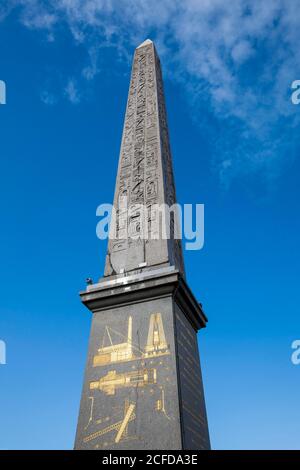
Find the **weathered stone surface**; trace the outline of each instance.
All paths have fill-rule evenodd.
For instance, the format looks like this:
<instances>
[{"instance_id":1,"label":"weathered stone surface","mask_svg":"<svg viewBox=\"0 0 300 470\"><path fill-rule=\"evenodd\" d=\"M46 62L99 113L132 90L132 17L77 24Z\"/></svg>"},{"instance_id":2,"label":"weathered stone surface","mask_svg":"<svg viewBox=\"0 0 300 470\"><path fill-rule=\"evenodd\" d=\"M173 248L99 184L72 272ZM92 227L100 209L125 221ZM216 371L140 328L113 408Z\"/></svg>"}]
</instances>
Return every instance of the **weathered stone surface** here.
<instances>
[{"instance_id":1,"label":"weathered stone surface","mask_svg":"<svg viewBox=\"0 0 300 470\"><path fill-rule=\"evenodd\" d=\"M116 237L109 241L105 267L105 276L117 275L124 272L147 270L160 265L175 265L184 276L184 266L180 240L173 237L169 239L154 239L156 220L151 220L151 209L156 204L160 205L165 203L170 207L176 203L176 199L167 121L160 62L152 41L147 40L136 49L134 56L120 155L114 202L117 213L116 230ZM139 204L144 205L149 212L148 224L147 228L149 236L143 239L139 214ZM121 201L126 197L128 206L131 210L130 215L123 210ZM173 232L173 218L172 222L171 235Z\"/></svg>"}]
</instances>

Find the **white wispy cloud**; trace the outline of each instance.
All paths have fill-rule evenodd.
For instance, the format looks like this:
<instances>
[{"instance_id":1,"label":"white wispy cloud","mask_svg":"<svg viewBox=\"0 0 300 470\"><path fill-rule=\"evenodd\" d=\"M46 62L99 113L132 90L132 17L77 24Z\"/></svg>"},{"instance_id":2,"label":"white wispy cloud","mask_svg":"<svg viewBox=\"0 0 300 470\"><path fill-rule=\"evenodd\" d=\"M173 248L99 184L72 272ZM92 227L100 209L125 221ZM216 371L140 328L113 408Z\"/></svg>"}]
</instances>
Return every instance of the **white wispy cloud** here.
<instances>
[{"instance_id":1,"label":"white wispy cloud","mask_svg":"<svg viewBox=\"0 0 300 470\"><path fill-rule=\"evenodd\" d=\"M65 94L65 95L69 101L73 104L78 104L80 101L80 94L78 88L74 79L69 79L66 86L64 90Z\"/></svg>"},{"instance_id":2,"label":"white wispy cloud","mask_svg":"<svg viewBox=\"0 0 300 470\"><path fill-rule=\"evenodd\" d=\"M52 93L47 90L43 90L40 94L41 101L45 104L49 106L52 106L56 104L57 102L57 97Z\"/></svg>"},{"instance_id":3,"label":"white wispy cloud","mask_svg":"<svg viewBox=\"0 0 300 470\"><path fill-rule=\"evenodd\" d=\"M220 124L222 135L218 138L214 134L215 148L213 163L223 181L228 181L240 173L263 169L269 177L276 176L285 160L291 144L296 138L295 129L299 122L300 110L291 104L289 97L291 83L300 76L299 32L300 8L296 0L163 0L159 2L155 0L12 0L7 8L0 8L0 19L14 6L20 6L20 20L26 27L46 30L52 39L60 32L57 26L66 25L72 33L75 42L86 46L89 63L82 65L82 76L87 80L93 79L99 72L98 57L101 46L116 47L127 59L129 50L143 40L151 30L163 60L165 72L184 85L193 110L193 115L203 127L199 110L205 106ZM71 102L76 103L81 99L74 79L68 81L65 92Z\"/></svg>"}]
</instances>

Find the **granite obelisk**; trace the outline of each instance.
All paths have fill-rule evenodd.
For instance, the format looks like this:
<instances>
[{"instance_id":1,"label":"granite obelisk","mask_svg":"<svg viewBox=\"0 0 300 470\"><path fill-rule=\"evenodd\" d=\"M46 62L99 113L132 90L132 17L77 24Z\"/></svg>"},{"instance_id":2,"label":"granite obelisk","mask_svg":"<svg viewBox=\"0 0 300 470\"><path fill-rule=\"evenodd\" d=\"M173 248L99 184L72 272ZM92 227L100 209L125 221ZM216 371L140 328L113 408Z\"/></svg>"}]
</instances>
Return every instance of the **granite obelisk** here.
<instances>
[{"instance_id":1,"label":"granite obelisk","mask_svg":"<svg viewBox=\"0 0 300 470\"><path fill-rule=\"evenodd\" d=\"M104 276L95 284L90 285L80 294L82 301L93 314L87 361L75 445L76 449L147 449L152 450L209 449L210 445L196 331L206 326L207 318L186 283L180 238L174 235L177 222L176 211L171 211L168 218L152 208L159 206L175 207L176 199L160 62L153 42L147 39L135 51L122 139L114 200L115 218L108 245ZM162 236L163 225L171 236Z\"/></svg>"}]
</instances>

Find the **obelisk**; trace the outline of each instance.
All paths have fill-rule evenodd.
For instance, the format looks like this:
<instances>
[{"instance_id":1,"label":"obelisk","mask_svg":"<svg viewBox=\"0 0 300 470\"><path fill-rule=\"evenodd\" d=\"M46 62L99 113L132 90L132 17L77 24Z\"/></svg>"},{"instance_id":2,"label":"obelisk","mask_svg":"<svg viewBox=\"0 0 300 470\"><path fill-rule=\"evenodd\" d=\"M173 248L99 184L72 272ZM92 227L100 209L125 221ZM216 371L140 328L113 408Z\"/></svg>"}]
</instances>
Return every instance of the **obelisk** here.
<instances>
[{"instance_id":1,"label":"obelisk","mask_svg":"<svg viewBox=\"0 0 300 470\"><path fill-rule=\"evenodd\" d=\"M121 146L114 201L115 217L108 246L104 275L97 284L90 285L80 294L82 301L93 314L87 361L75 445L75 449L144 449L151 450L210 449L210 444L196 332L206 326L207 318L186 283L181 242L175 233L178 222L175 211L171 211L168 217L152 208L174 206L176 199L160 61L152 41L146 40L135 51Z\"/></svg>"}]
</instances>

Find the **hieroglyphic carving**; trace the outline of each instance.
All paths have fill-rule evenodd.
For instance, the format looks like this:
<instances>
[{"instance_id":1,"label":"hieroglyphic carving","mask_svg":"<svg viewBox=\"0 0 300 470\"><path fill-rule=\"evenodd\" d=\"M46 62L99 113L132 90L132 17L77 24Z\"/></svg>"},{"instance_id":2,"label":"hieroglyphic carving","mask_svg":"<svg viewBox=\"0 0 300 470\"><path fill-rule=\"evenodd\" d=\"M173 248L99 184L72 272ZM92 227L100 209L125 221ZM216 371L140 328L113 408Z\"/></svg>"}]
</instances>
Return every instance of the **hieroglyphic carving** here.
<instances>
[{"instance_id":1,"label":"hieroglyphic carving","mask_svg":"<svg viewBox=\"0 0 300 470\"><path fill-rule=\"evenodd\" d=\"M165 102L162 76L159 58L156 54L157 91L158 95L159 125L160 127L160 137L161 153L163 172L165 195L165 200L169 207L176 203L176 196L173 172L172 161L168 128ZM170 228L171 238L169 241L170 247L169 251L172 263L178 268L183 275L185 275L183 256L182 251L181 240L173 238L174 230L174 224L175 222L173 217L171 217L170 222L171 227Z\"/></svg>"},{"instance_id":2,"label":"hieroglyphic carving","mask_svg":"<svg viewBox=\"0 0 300 470\"><path fill-rule=\"evenodd\" d=\"M152 212L152 208L159 204L173 205L176 200L164 98L162 79L159 60L152 42L136 49L133 64L123 133L114 203L116 210L116 238L122 236L122 240L110 240L109 244L105 270L105 275L116 274L137 269L142 263L148 270L153 264L166 263L174 264L184 273L180 240L166 240L161 237L157 236L157 216ZM142 230L138 207L141 203L148 209L146 239ZM120 200L126 197L128 212L121 207ZM172 218L170 223L172 234L174 222ZM150 241L156 237L155 245Z\"/></svg>"}]
</instances>

